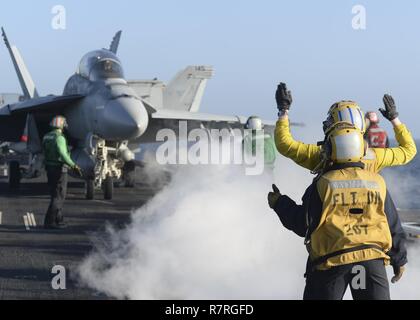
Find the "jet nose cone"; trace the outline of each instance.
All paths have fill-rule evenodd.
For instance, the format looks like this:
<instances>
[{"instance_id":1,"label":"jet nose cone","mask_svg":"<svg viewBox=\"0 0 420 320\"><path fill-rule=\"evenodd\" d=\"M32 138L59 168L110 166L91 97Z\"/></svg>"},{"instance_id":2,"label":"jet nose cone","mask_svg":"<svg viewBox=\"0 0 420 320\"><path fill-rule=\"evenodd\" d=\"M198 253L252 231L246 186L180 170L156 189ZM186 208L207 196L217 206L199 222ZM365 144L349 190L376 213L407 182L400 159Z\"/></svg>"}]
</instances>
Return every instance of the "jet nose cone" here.
<instances>
[{"instance_id":1,"label":"jet nose cone","mask_svg":"<svg viewBox=\"0 0 420 320\"><path fill-rule=\"evenodd\" d=\"M141 101L130 97L123 97L117 99L111 100L105 105L104 120L104 125L101 129L103 137L107 140L127 140L134 139L142 135L146 131L148 124L148 115L146 110Z\"/></svg>"}]
</instances>

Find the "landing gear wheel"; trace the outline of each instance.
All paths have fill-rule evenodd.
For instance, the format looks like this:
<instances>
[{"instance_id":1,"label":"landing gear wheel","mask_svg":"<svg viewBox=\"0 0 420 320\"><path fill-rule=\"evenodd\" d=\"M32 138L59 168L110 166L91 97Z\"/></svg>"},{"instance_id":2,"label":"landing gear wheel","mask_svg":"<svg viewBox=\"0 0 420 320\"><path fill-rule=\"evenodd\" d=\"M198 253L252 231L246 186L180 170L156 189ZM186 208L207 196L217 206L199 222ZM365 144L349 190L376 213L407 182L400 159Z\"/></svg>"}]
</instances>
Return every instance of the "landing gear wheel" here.
<instances>
[{"instance_id":1,"label":"landing gear wheel","mask_svg":"<svg viewBox=\"0 0 420 320\"><path fill-rule=\"evenodd\" d=\"M16 190L20 188L21 173L20 168L20 163L17 161L11 161L9 164L9 185L10 189Z\"/></svg>"},{"instance_id":2,"label":"landing gear wheel","mask_svg":"<svg viewBox=\"0 0 420 320\"><path fill-rule=\"evenodd\" d=\"M86 183L86 199L89 200L93 200L94 198L94 190L95 192L94 184L94 180L87 180Z\"/></svg>"},{"instance_id":3,"label":"landing gear wheel","mask_svg":"<svg viewBox=\"0 0 420 320\"><path fill-rule=\"evenodd\" d=\"M114 187L113 182L113 178L109 176L104 180L103 185L104 199L107 200L112 200L113 196L113 191Z\"/></svg>"},{"instance_id":4,"label":"landing gear wheel","mask_svg":"<svg viewBox=\"0 0 420 320\"><path fill-rule=\"evenodd\" d=\"M124 175L124 181L125 187L130 188L134 188L135 186L135 177L136 179L135 172L136 166L134 161L128 161L130 162L126 162L123 169Z\"/></svg>"}]
</instances>

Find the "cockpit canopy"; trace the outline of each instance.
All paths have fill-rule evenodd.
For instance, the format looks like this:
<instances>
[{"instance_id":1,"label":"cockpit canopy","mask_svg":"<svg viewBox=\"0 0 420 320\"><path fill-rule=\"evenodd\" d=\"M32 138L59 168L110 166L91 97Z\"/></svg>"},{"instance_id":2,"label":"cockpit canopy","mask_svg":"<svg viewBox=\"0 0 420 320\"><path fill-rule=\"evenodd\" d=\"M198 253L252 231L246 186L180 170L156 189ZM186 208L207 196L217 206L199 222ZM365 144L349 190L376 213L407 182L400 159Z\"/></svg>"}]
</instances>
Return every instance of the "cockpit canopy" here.
<instances>
[{"instance_id":1,"label":"cockpit canopy","mask_svg":"<svg viewBox=\"0 0 420 320\"><path fill-rule=\"evenodd\" d=\"M102 80L112 78L124 78L124 75L120 60L118 58L115 54L108 50L98 50L90 52L83 57L80 62L77 72L83 77L88 79L92 81Z\"/></svg>"}]
</instances>

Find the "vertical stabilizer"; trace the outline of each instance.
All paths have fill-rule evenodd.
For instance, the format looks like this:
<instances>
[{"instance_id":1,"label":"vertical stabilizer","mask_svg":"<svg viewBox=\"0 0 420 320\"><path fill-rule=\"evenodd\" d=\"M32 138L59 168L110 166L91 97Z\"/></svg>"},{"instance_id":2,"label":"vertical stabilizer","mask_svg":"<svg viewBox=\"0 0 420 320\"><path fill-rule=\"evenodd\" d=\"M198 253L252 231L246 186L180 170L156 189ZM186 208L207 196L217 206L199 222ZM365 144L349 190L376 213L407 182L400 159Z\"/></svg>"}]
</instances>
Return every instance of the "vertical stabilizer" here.
<instances>
[{"instance_id":1,"label":"vertical stabilizer","mask_svg":"<svg viewBox=\"0 0 420 320\"><path fill-rule=\"evenodd\" d=\"M18 77L25 99L29 99L36 98L39 96L34 83L21 55L16 47L10 44L3 28L2 29L2 34L5 44L8 49Z\"/></svg>"},{"instance_id":2,"label":"vertical stabilizer","mask_svg":"<svg viewBox=\"0 0 420 320\"><path fill-rule=\"evenodd\" d=\"M109 50L115 54L117 54L118 49L122 33L122 31L118 31L114 37L111 43L110 48Z\"/></svg>"},{"instance_id":3,"label":"vertical stabilizer","mask_svg":"<svg viewBox=\"0 0 420 320\"><path fill-rule=\"evenodd\" d=\"M208 81L213 75L213 68L209 66L190 66L177 74L173 80L169 83L164 92L163 99L163 107L166 109L186 111L195 112L199 111L203 95Z\"/></svg>"}]
</instances>

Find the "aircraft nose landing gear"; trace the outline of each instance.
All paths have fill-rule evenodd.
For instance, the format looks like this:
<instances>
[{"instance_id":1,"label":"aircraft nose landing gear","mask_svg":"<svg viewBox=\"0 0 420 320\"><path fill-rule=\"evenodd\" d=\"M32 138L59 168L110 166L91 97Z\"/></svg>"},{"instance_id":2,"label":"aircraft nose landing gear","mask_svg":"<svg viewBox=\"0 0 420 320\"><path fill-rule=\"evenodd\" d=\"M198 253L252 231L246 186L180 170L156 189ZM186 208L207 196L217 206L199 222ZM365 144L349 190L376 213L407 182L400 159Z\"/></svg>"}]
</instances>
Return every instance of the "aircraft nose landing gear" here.
<instances>
[{"instance_id":1,"label":"aircraft nose landing gear","mask_svg":"<svg viewBox=\"0 0 420 320\"><path fill-rule=\"evenodd\" d=\"M101 188L103 192L105 201L106 200L112 200L113 196L114 186L114 180L111 176L107 176L101 183ZM86 199L88 200L92 200L94 199L95 191L95 181L93 180L88 180L85 182L86 186Z\"/></svg>"},{"instance_id":2,"label":"aircraft nose landing gear","mask_svg":"<svg viewBox=\"0 0 420 320\"><path fill-rule=\"evenodd\" d=\"M91 152L95 159L94 176L96 178L86 181L86 199L91 200L94 198L95 189L102 189L105 200L112 200L114 191L114 179L118 179L121 177L122 173L120 161L116 156L118 146L107 145L105 141L101 139L97 139L93 145Z\"/></svg>"}]
</instances>

